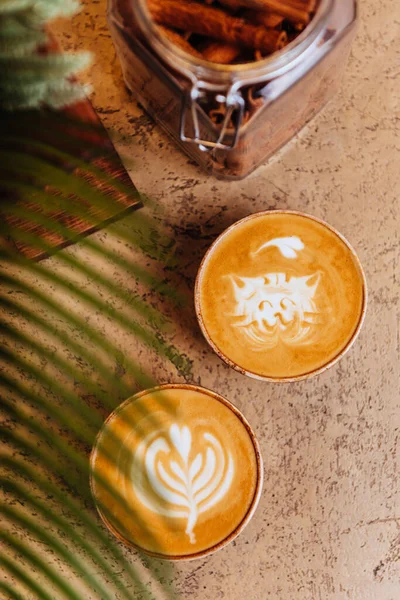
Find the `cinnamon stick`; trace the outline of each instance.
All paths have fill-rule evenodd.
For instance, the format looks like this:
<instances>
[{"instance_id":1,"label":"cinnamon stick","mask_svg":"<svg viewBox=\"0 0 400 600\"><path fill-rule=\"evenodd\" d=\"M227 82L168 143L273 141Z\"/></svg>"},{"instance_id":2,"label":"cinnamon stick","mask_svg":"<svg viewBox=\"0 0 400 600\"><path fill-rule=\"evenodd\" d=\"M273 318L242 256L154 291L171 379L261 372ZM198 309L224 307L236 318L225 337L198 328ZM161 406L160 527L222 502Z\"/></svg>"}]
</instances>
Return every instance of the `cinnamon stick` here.
<instances>
[{"instance_id":1,"label":"cinnamon stick","mask_svg":"<svg viewBox=\"0 0 400 600\"><path fill-rule=\"evenodd\" d=\"M212 122L216 125L221 125L224 120L226 116L226 107L225 105L221 105L217 108L209 110L209 116ZM231 129L233 125L231 120L230 118L228 125L227 123L227 129Z\"/></svg>"},{"instance_id":2,"label":"cinnamon stick","mask_svg":"<svg viewBox=\"0 0 400 600\"><path fill-rule=\"evenodd\" d=\"M249 8L264 11L272 11L271 4L285 6L291 6L295 8L304 10L310 13L315 11L318 1L319 0L217 0L222 4L229 5L234 9L242 7L243 8ZM203 2L210 3L210 0L203 0Z\"/></svg>"},{"instance_id":3,"label":"cinnamon stick","mask_svg":"<svg viewBox=\"0 0 400 600\"><path fill-rule=\"evenodd\" d=\"M271 13L262 11L253 11L249 10L244 12L242 16L247 20L253 23L259 24L264 26L268 28L274 29L282 25L285 18L281 15L275 13Z\"/></svg>"},{"instance_id":4,"label":"cinnamon stick","mask_svg":"<svg viewBox=\"0 0 400 600\"><path fill-rule=\"evenodd\" d=\"M208 61L217 63L222 64L231 64L240 54L241 50L239 46L215 41L213 42L209 42L202 50L202 57Z\"/></svg>"},{"instance_id":5,"label":"cinnamon stick","mask_svg":"<svg viewBox=\"0 0 400 600\"><path fill-rule=\"evenodd\" d=\"M222 10L204 5L192 0L147 0L153 18L158 24L182 30L188 30L204 36L231 44L259 50L264 53L268 54L284 47L287 42L287 32L267 29L261 26L253 25L242 19L228 15Z\"/></svg>"},{"instance_id":6,"label":"cinnamon stick","mask_svg":"<svg viewBox=\"0 0 400 600\"><path fill-rule=\"evenodd\" d=\"M277 13L283 16L293 22L299 22L304 24L308 24L311 17L311 13L315 10L317 0L219 0L222 4L231 8L236 9L241 7L255 9L261 11Z\"/></svg>"},{"instance_id":7,"label":"cinnamon stick","mask_svg":"<svg viewBox=\"0 0 400 600\"><path fill-rule=\"evenodd\" d=\"M202 54L195 49L187 40L175 31L167 27L160 25L159 29L162 34L172 42L183 50L195 57L200 58L202 57Z\"/></svg>"}]
</instances>

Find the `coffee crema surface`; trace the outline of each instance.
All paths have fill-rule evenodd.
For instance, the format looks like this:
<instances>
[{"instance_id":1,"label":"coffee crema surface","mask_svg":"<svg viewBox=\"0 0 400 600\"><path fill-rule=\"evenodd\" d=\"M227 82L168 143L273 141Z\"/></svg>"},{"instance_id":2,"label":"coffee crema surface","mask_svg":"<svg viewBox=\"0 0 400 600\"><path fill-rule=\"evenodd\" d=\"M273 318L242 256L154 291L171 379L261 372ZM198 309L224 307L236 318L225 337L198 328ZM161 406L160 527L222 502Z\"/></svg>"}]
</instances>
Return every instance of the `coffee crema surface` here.
<instances>
[{"instance_id":1,"label":"coffee crema surface","mask_svg":"<svg viewBox=\"0 0 400 600\"><path fill-rule=\"evenodd\" d=\"M253 215L237 223L220 236L206 255L199 272L196 284L196 308L200 324L207 339L220 356L232 366L251 376L283 380L309 376L333 362L348 346L360 328L364 312L366 299L365 281L361 266L354 252L345 240L326 224L309 216L291 212L272 211Z\"/></svg>"},{"instance_id":2,"label":"coffee crema surface","mask_svg":"<svg viewBox=\"0 0 400 600\"><path fill-rule=\"evenodd\" d=\"M262 482L261 460L255 439L246 421L232 405L218 395L198 387L176 385L157 388L141 393L124 403L109 417L98 436L91 458L91 484L97 507L104 521L117 537L148 552L171 558L190 558L211 551L237 535L252 514L258 501Z\"/></svg>"}]
</instances>

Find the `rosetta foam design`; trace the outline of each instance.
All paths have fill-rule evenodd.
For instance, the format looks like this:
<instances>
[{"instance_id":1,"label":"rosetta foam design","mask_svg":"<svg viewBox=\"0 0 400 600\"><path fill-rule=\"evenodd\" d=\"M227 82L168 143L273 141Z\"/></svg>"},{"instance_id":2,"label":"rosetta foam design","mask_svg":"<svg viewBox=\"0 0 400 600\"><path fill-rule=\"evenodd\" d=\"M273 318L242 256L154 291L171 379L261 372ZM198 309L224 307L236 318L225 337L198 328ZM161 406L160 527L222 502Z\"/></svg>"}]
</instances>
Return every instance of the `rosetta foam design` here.
<instances>
[{"instance_id":1,"label":"rosetta foam design","mask_svg":"<svg viewBox=\"0 0 400 600\"><path fill-rule=\"evenodd\" d=\"M205 512L222 500L230 488L235 472L234 464L231 454L225 451L220 441L213 435L207 432L203 433L205 444L196 452L197 448L192 449L192 435L188 425L181 426L173 422L168 431L157 431L140 443L135 454L132 466L132 485L139 500L149 509L157 514L174 518L185 518L187 523L185 532L188 536L191 544L196 544L196 537L194 531L199 515ZM150 483L151 493L147 491L146 480ZM192 450L196 454L191 461Z\"/></svg>"},{"instance_id":2,"label":"rosetta foam design","mask_svg":"<svg viewBox=\"0 0 400 600\"><path fill-rule=\"evenodd\" d=\"M188 560L215 552L236 537L249 521L259 501L262 483L262 462L256 440L244 417L226 400L213 392L185 384L166 384L157 388L141 392L123 403L107 420L97 438L91 457L91 486L99 512L105 523L119 539L154 555L175 560Z\"/></svg>"}]
</instances>

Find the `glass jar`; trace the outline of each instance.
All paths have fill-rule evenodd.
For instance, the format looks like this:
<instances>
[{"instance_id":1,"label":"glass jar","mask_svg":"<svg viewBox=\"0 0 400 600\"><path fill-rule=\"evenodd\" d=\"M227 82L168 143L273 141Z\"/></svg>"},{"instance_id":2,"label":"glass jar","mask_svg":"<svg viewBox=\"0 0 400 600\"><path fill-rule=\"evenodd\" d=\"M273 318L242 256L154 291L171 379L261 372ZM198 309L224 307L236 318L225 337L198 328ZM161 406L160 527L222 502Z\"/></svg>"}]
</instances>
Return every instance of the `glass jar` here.
<instances>
[{"instance_id":1,"label":"glass jar","mask_svg":"<svg viewBox=\"0 0 400 600\"><path fill-rule=\"evenodd\" d=\"M283 49L262 60L238 65L219 65L192 56L162 35L150 16L145 0L109 0L108 20L127 86L135 98L144 108L173 138L182 149L208 172L220 178L235 179L244 178L292 138L332 97L338 89L354 35L357 16L357 0L321 0L314 18L299 36ZM222 106L221 121L218 125L210 117L210 106Z\"/></svg>"}]
</instances>

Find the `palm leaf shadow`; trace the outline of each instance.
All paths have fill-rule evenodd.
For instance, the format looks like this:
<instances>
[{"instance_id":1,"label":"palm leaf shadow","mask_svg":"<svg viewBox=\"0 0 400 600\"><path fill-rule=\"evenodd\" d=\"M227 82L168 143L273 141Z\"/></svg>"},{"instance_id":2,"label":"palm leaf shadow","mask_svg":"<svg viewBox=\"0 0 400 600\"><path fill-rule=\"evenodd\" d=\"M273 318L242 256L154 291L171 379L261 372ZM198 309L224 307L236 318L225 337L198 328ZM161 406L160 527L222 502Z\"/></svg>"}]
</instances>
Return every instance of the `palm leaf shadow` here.
<instances>
[{"instance_id":1,"label":"palm leaf shadow","mask_svg":"<svg viewBox=\"0 0 400 600\"><path fill-rule=\"evenodd\" d=\"M173 362L179 372L190 378L191 362L163 339L165 316L112 277L116 270L169 302L182 303L180 295L165 281L135 259L136 255L169 266L173 263L173 242L162 230L157 219L140 210L130 217L131 229L116 221L129 210L142 206L137 192L121 174L119 165L106 142L100 144L104 131L62 115L26 112L16 116L0 115L1 264L0 327L2 338L0 382L4 473L1 477L3 501L0 508L4 525L1 532L5 550L0 558L8 579L0 585L9 598L31 597L91 599L177 597L168 582L172 580L172 566L130 554L103 529L95 515L89 487L88 455L99 427L111 410L134 391L157 383L139 359L145 349ZM86 235L113 221L112 239L136 247L135 257L123 255L117 249ZM137 357L123 353L117 336L113 339L91 318L95 313L108 327L135 341ZM66 252L59 249L80 242L76 249ZM54 255L50 262L36 262L41 258Z\"/></svg>"}]
</instances>

